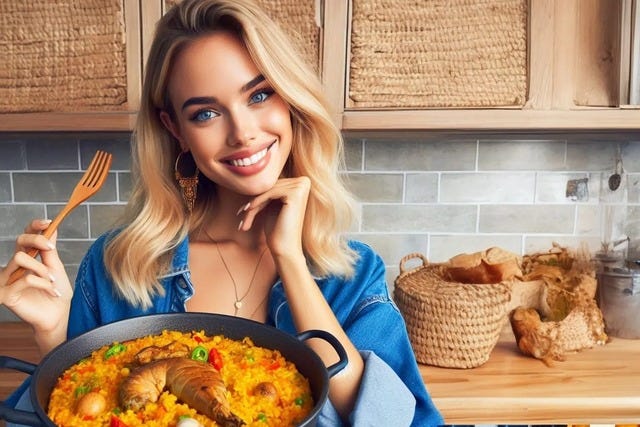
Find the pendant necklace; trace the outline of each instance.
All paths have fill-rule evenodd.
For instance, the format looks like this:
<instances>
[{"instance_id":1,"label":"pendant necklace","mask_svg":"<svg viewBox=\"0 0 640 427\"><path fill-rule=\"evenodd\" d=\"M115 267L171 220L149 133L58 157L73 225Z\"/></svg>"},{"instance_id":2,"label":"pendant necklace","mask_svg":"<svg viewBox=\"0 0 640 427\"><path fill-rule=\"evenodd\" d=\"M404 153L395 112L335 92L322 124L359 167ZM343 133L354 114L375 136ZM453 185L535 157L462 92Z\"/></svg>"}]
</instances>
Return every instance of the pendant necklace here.
<instances>
[{"instance_id":1,"label":"pendant necklace","mask_svg":"<svg viewBox=\"0 0 640 427\"><path fill-rule=\"evenodd\" d=\"M232 282L234 289L235 298L234 307L234 316L236 316L243 305L243 301L248 295L252 287L259 267L262 259L266 251L267 247L265 247L260 256L258 260L255 268L250 282L246 292L241 298L238 295L238 290L237 285L228 267L222 254L217 241L214 241L217 250L224 267L228 274Z\"/></svg>"}]
</instances>

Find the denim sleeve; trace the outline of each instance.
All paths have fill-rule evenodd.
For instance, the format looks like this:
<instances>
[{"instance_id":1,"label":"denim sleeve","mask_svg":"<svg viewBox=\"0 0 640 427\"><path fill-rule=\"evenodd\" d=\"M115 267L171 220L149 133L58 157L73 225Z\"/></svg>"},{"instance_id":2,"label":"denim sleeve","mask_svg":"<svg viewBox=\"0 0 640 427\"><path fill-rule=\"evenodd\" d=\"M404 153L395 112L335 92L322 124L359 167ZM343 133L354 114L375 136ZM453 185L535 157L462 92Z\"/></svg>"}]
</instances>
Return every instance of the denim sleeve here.
<instances>
[{"instance_id":1,"label":"denim sleeve","mask_svg":"<svg viewBox=\"0 0 640 427\"><path fill-rule=\"evenodd\" d=\"M403 318L394 303L390 300L379 297L368 302L348 329L356 332L350 334L357 348L365 355L365 372L351 421L353 426L378 425L409 426L414 427L440 425L444 424L443 418L435 406L426 389L411 347Z\"/></svg>"}]
</instances>

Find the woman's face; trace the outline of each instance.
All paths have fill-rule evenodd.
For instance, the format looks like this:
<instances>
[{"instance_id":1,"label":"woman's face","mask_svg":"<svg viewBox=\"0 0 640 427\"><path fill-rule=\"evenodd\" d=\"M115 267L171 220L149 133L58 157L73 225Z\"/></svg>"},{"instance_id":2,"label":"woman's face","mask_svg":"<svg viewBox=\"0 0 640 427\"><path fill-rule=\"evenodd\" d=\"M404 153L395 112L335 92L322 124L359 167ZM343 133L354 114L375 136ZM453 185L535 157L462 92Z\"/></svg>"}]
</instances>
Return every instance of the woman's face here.
<instances>
[{"instance_id":1,"label":"woman's face","mask_svg":"<svg viewBox=\"0 0 640 427\"><path fill-rule=\"evenodd\" d=\"M243 195L258 195L271 188L279 177L291 150L292 138L291 120L288 106L268 83L252 61L242 43L230 33L218 32L198 39L189 44L175 59L168 85L170 97L175 113L175 121L170 120L168 113L161 113L162 121L179 141L182 149L191 151L198 167L203 174L220 186Z\"/></svg>"}]
</instances>

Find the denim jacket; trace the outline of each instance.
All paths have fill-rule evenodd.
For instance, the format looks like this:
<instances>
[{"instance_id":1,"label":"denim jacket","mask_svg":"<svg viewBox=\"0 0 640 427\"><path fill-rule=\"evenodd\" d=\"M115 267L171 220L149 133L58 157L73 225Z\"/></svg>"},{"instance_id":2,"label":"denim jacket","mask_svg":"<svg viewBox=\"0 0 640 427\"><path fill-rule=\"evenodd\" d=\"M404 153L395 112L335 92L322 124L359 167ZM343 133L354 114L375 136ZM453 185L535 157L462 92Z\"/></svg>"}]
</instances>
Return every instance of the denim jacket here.
<instances>
[{"instance_id":1,"label":"denim jacket","mask_svg":"<svg viewBox=\"0 0 640 427\"><path fill-rule=\"evenodd\" d=\"M354 426L419 426L440 425L444 422L425 388L408 337L404 321L398 309L389 296L383 261L371 248L361 242L349 241L350 246L359 254L354 276L347 280L337 277L316 278L317 283L343 328L364 359L365 368L355 407L349 418L350 424ZM76 280L68 327L68 338L72 338L101 325L127 318L151 313L185 312L185 303L194 293L188 262L188 239L181 242L175 250L170 271L161 278L165 295L154 295L151 309L144 310L128 303L114 293L111 280L103 262L104 248L109 234L105 234L95 241L81 263ZM271 289L266 323L292 334L297 334L282 283L279 278ZM318 422L319 426L341 426L341 420L328 399L321 412Z\"/></svg>"}]
</instances>

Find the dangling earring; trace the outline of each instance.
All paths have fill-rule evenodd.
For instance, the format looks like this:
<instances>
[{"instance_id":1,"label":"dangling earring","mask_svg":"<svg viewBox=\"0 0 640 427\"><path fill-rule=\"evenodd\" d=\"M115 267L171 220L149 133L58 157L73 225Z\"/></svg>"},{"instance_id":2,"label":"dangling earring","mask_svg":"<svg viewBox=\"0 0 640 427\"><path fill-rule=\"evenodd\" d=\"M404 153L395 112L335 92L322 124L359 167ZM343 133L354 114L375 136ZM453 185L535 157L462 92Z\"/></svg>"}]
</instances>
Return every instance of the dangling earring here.
<instances>
[{"instance_id":1,"label":"dangling earring","mask_svg":"<svg viewBox=\"0 0 640 427\"><path fill-rule=\"evenodd\" d=\"M183 154L188 153L188 151L183 151L177 156L174 168L175 170L175 178L181 188L183 197L187 208L190 214L194 207L197 194L197 187L199 179L199 171L191 155L191 161L195 170L192 176L187 177L183 176L179 170Z\"/></svg>"}]
</instances>

